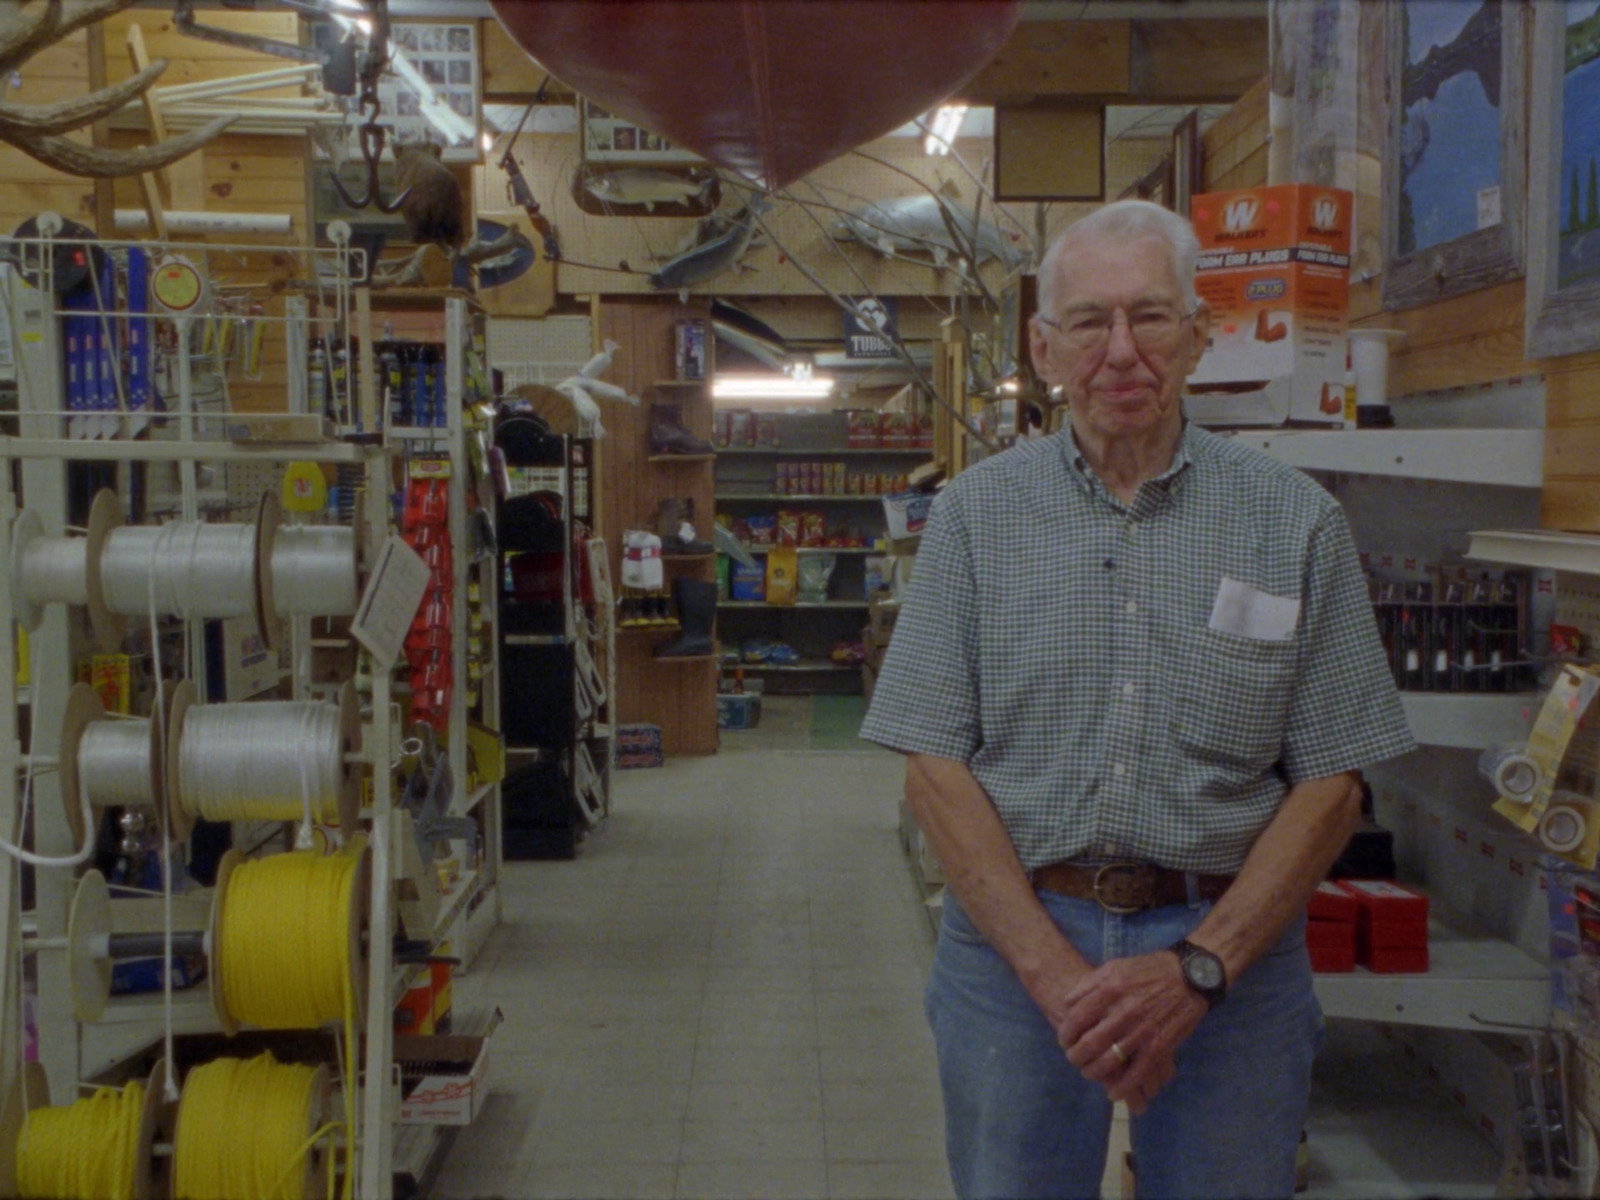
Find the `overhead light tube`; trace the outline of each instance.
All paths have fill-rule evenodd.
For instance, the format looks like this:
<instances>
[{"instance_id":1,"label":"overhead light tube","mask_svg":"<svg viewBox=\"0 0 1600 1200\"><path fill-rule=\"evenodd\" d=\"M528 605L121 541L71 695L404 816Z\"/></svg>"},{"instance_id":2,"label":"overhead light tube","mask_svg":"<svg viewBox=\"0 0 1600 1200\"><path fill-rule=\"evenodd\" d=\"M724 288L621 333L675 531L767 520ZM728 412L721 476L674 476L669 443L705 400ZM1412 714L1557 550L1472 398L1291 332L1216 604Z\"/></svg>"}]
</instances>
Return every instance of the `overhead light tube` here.
<instances>
[{"instance_id":1,"label":"overhead light tube","mask_svg":"<svg viewBox=\"0 0 1600 1200\"><path fill-rule=\"evenodd\" d=\"M712 396L717 399L820 399L830 395L834 387L833 377L815 376L806 380L796 379L785 376L753 376L722 376L712 382Z\"/></svg>"},{"instance_id":2,"label":"overhead light tube","mask_svg":"<svg viewBox=\"0 0 1600 1200\"><path fill-rule=\"evenodd\" d=\"M930 129L925 139L925 153L929 155L947 155L962 126L968 109L966 104L941 106L935 113L930 124Z\"/></svg>"}]
</instances>

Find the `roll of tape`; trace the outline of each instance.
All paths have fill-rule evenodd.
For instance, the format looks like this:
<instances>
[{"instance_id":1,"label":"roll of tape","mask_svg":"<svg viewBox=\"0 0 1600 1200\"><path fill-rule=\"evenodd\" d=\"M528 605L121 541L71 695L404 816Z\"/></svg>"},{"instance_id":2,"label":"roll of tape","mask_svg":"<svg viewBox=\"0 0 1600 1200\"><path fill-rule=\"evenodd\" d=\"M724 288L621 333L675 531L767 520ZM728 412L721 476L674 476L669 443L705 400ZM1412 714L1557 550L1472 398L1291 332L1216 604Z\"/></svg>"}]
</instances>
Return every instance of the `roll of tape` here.
<instances>
[{"instance_id":1,"label":"roll of tape","mask_svg":"<svg viewBox=\"0 0 1600 1200\"><path fill-rule=\"evenodd\" d=\"M1524 753L1510 753L1501 758L1494 768L1493 782L1502 797L1516 803L1529 804L1539 788L1542 777L1542 769L1532 757Z\"/></svg>"},{"instance_id":2,"label":"roll of tape","mask_svg":"<svg viewBox=\"0 0 1600 1200\"><path fill-rule=\"evenodd\" d=\"M1552 804L1540 819L1537 831L1540 842L1548 849L1557 853L1567 853L1575 849L1583 843L1587 834L1587 820L1584 814L1574 807L1566 804Z\"/></svg>"}]
</instances>

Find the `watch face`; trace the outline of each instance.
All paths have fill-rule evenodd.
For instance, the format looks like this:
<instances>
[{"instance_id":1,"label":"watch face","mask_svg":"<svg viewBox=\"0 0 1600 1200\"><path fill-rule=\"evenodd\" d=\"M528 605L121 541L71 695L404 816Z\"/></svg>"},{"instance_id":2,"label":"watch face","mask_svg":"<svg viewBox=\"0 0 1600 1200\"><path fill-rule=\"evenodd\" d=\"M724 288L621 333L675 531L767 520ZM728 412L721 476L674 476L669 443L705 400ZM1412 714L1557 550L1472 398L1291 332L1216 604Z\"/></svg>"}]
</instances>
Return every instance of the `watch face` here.
<instances>
[{"instance_id":1,"label":"watch face","mask_svg":"<svg viewBox=\"0 0 1600 1200\"><path fill-rule=\"evenodd\" d=\"M1202 990L1213 990L1223 985L1223 970L1220 963L1210 955L1201 953L1191 953L1184 965L1186 974L1196 987Z\"/></svg>"}]
</instances>

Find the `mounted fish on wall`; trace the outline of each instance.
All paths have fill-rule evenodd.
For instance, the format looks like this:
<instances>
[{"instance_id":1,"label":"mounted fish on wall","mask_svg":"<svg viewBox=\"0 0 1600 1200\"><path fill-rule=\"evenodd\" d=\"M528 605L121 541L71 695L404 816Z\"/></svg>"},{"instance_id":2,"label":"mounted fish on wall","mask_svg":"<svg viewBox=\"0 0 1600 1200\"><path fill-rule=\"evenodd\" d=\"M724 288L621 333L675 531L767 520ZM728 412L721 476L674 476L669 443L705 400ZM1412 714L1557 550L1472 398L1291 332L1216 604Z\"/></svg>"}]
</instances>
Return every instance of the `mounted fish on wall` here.
<instances>
[{"instance_id":1,"label":"mounted fish on wall","mask_svg":"<svg viewBox=\"0 0 1600 1200\"><path fill-rule=\"evenodd\" d=\"M736 266L750 247L757 228L757 219L771 207L767 200L757 197L747 201L727 215L714 214L699 223L696 231L701 240L670 259L649 277L651 286L659 291L676 291L686 300L689 288L711 279Z\"/></svg>"},{"instance_id":2,"label":"mounted fish on wall","mask_svg":"<svg viewBox=\"0 0 1600 1200\"><path fill-rule=\"evenodd\" d=\"M1034 250L1018 230L1002 230L993 220L978 218L974 210L961 202L959 191L948 182L935 192L930 190L863 205L833 223L829 233L837 240L856 240L887 256L930 260L935 267L953 266L964 274L969 251L979 267L989 261L1000 261L1008 271L1025 267Z\"/></svg>"},{"instance_id":3,"label":"mounted fish on wall","mask_svg":"<svg viewBox=\"0 0 1600 1200\"><path fill-rule=\"evenodd\" d=\"M722 194L720 181L714 172L702 167L679 168L667 167L604 166L586 162L574 172L572 184L573 195L581 211L598 216L624 216L701 217L712 213L720 205Z\"/></svg>"}]
</instances>

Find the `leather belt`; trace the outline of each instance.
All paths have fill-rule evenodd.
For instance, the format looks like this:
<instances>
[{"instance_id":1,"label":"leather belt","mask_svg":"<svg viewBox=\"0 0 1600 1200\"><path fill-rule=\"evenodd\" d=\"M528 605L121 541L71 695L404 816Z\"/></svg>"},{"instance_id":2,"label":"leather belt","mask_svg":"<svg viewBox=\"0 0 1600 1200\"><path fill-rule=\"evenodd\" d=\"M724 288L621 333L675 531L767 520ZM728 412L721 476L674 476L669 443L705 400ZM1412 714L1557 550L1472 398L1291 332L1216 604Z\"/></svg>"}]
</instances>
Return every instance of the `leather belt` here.
<instances>
[{"instance_id":1,"label":"leather belt","mask_svg":"<svg viewBox=\"0 0 1600 1200\"><path fill-rule=\"evenodd\" d=\"M1114 862L1097 865L1058 862L1031 871L1030 880L1035 888L1078 899L1094 900L1111 913L1130 913L1169 905L1188 904L1190 897L1187 873L1146 863ZM1209 902L1220 898L1233 881L1234 876L1194 874L1198 897Z\"/></svg>"}]
</instances>

